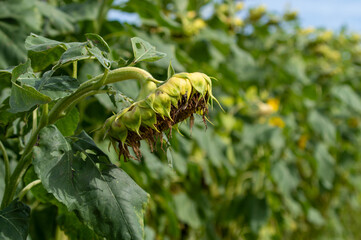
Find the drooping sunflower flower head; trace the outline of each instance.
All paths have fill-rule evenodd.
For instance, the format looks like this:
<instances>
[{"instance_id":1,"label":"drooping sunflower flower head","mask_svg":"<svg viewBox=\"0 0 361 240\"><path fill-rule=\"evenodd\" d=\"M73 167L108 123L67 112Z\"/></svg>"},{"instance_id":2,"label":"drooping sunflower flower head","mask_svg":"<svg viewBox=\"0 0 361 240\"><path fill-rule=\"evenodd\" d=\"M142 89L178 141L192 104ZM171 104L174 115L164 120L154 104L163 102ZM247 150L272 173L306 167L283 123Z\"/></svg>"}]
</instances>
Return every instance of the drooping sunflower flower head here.
<instances>
[{"instance_id":1,"label":"drooping sunflower flower head","mask_svg":"<svg viewBox=\"0 0 361 240\"><path fill-rule=\"evenodd\" d=\"M203 117L203 121L206 125L206 117L208 113L208 105L214 100L218 103L212 93L212 79L203 73L195 72L197 73L183 73L175 74L164 83L148 94L145 98L133 103L132 105L109 118L104 125L106 131L117 151L120 156L124 155L125 159L134 158L130 153L128 148L131 147L136 155L137 160L142 156L139 149L141 140L146 140L153 151L155 143L159 139L162 143L162 133L169 129L170 133L173 128L177 129L177 124L189 118L191 127L192 127L194 119L193 114L198 114Z\"/></svg>"}]
</instances>

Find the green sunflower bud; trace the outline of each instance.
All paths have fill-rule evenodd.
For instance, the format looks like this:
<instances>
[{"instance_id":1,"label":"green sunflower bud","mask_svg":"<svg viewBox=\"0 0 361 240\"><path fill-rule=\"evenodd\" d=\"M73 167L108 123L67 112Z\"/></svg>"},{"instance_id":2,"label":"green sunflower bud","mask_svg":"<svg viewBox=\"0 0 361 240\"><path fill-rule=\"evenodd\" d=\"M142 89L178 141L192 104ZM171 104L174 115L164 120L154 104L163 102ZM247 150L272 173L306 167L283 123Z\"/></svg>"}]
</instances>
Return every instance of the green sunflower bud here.
<instances>
[{"instance_id":1,"label":"green sunflower bud","mask_svg":"<svg viewBox=\"0 0 361 240\"><path fill-rule=\"evenodd\" d=\"M157 116L153 109L149 108L149 105L144 101L146 100L142 100L139 104L141 120L142 126L143 124L146 126L150 127L155 130L158 131L155 126L155 125L157 122Z\"/></svg>"},{"instance_id":2,"label":"green sunflower bud","mask_svg":"<svg viewBox=\"0 0 361 240\"><path fill-rule=\"evenodd\" d=\"M173 127L179 132L177 124L189 118L191 119L191 128L194 120L193 115L195 113L202 114L205 125L207 118L209 101L216 100L212 94L212 83L211 78L204 74L198 73L180 73L174 75L159 87L155 89L142 99L136 102L116 115L109 118L104 125L107 131L107 135L110 136L114 146L119 146L119 154L125 156L125 159L132 158L127 148L131 146L138 159L140 158L140 140L146 140L151 146L152 150L157 138L162 141L162 132L169 130L169 136L171 136L171 131ZM115 140L119 144L114 144Z\"/></svg>"},{"instance_id":3,"label":"green sunflower bud","mask_svg":"<svg viewBox=\"0 0 361 240\"><path fill-rule=\"evenodd\" d=\"M193 88L199 93L203 96L207 93L208 86L207 82L204 77L202 73L189 73L191 74L187 74L187 78L189 79L191 83Z\"/></svg>"},{"instance_id":4,"label":"green sunflower bud","mask_svg":"<svg viewBox=\"0 0 361 240\"><path fill-rule=\"evenodd\" d=\"M116 115L115 115L107 119L105 126L108 130L108 135L113 138L115 139L119 139L121 142L125 142L126 138L127 138L128 130L124 124L117 120L116 119Z\"/></svg>"},{"instance_id":5,"label":"green sunflower bud","mask_svg":"<svg viewBox=\"0 0 361 240\"><path fill-rule=\"evenodd\" d=\"M175 85L178 85L180 89L180 92L181 96L187 95L187 100L189 99L192 92L192 85L190 81L188 80L187 75L186 73L178 73L180 74L176 74L166 82L171 81L173 81Z\"/></svg>"},{"instance_id":6,"label":"green sunflower bud","mask_svg":"<svg viewBox=\"0 0 361 240\"><path fill-rule=\"evenodd\" d=\"M129 109L120 119L123 124L130 130L135 132L139 134L139 130L141 123L141 119L140 110L136 103L134 106Z\"/></svg>"},{"instance_id":7,"label":"green sunflower bud","mask_svg":"<svg viewBox=\"0 0 361 240\"><path fill-rule=\"evenodd\" d=\"M166 93L159 90L158 89L155 93L155 98L153 102L153 107L156 113L160 114L160 115L164 120L164 117L167 117L172 118L170 117L171 103L171 97Z\"/></svg>"},{"instance_id":8,"label":"green sunflower bud","mask_svg":"<svg viewBox=\"0 0 361 240\"><path fill-rule=\"evenodd\" d=\"M166 93L170 96L175 97L179 97L181 93L181 89L180 82L184 81L184 80L180 78L172 77L165 83L158 88L158 90L159 90Z\"/></svg>"}]
</instances>

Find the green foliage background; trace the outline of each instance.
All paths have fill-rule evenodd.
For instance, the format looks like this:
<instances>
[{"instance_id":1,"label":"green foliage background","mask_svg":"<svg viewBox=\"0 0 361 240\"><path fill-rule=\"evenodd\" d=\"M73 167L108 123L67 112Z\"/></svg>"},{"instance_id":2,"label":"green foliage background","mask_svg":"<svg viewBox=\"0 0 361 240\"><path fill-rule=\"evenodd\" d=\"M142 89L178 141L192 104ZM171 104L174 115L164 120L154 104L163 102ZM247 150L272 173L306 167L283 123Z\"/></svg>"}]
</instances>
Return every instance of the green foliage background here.
<instances>
[{"instance_id":1,"label":"green foliage background","mask_svg":"<svg viewBox=\"0 0 361 240\"><path fill-rule=\"evenodd\" d=\"M130 175L150 196L145 221L146 239L360 239L360 222L361 156L360 92L361 60L360 36L344 29L336 32L319 29L301 29L296 12L287 12L282 15L271 14L263 7L246 10L236 1L176 0L85 1L69 0L58 1L10 0L0 2L0 68L7 68L25 61L27 54L24 45L25 39L31 32L61 41L85 41L84 33L93 32L101 35L110 46L112 59L122 64L132 57L130 38L136 36L146 40L168 56L153 63L139 63L138 66L148 70L156 79L167 79L167 68L170 61L176 72L203 72L218 79L214 84L214 94L220 101L225 111L223 112L215 105L208 118L212 121L205 132L201 118L197 118L192 133L186 123L180 126L183 137L175 132L169 140L171 148L151 154L147 144L142 144L143 161L119 162L115 152L110 148L109 158ZM32 239L61 239L62 230L72 239L96 239L74 215L64 214L64 207L51 205L51 195L44 200L29 195L26 200L32 208L30 235ZM88 133L102 126L105 119L125 105L126 101L115 106L105 93L83 100L67 118L68 123L57 123L64 135L79 134L83 128ZM8 138L5 144L14 165L31 125L31 116L8 113L6 99L10 93L0 76L0 139ZM141 24L134 25L107 20L106 16L111 9L140 15ZM79 64L79 77L82 81L101 72L101 64L85 61ZM123 82L112 86L129 97L137 97L138 85L134 82ZM97 130L90 134L104 151L108 152L108 143ZM205 19L200 16L204 6L214 10ZM236 17L237 11L244 11L243 20ZM0 179L0 197L5 185ZM4 164L0 161L0 172Z\"/></svg>"}]
</instances>

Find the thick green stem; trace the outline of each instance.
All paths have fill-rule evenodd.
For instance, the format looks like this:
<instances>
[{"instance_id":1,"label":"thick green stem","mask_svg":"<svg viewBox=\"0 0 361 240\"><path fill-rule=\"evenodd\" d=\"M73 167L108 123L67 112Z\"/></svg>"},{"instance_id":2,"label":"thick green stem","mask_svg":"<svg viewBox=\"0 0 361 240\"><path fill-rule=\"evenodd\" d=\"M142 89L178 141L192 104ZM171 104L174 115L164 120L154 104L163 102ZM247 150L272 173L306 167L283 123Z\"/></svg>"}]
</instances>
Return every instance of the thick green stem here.
<instances>
[{"instance_id":1,"label":"thick green stem","mask_svg":"<svg viewBox=\"0 0 361 240\"><path fill-rule=\"evenodd\" d=\"M109 73L109 69L105 69L105 71L102 77L99 81L99 87L102 87L104 84L107 78Z\"/></svg>"},{"instance_id":2,"label":"thick green stem","mask_svg":"<svg viewBox=\"0 0 361 240\"><path fill-rule=\"evenodd\" d=\"M32 128L33 133L37 127L37 107L32 113L32 121L33 119Z\"/></svg>"},{"instance_id":3,"label":"thick green stem","mask_svg":"<svg viewBox=\"0 0 361 240\"><path fill-rule=\"evenodd\" d=\"M103 86L108 84L117 82L125 80L133 79L141 81L141 84L145 84L147 81L151 81L158 82L146 71L142 69L134 67L126 67L122 68L119 68L97 76L85 82L71 95L58 101L52 109L49 114L49 124L55 123L56 120L60 117L65 116L66 110L70 106L72 106L82 98L82 96L93 90L97 90ZM106 78L103 77L107 74ZM98 83L104 83L101 85Z\"/></svg>"},{"instance_id":4,"label":"thick green stem","mask_svg":"<svg viewBox=\"0 0 361 240\"><path fill-rule=\"evenodd\" d=\"M77 61L74 61L73 64L73 72L72 76L73 78L77 78Z\"/></svg>"},{"instance_id":5,"label":"thick green stem","mask_svg":"<svg viewBox=\"0 0 361 240\"><path fill-rule=\"evenodd\" d=\"M92 95L104 91L99 91L100 88L108 84L130 79L139 80L142 85L149 81L158 82L147 71L134 67L125 67L119 69L113 70L97 76L80 85L80 87L72 94L60 100L56 103L48 114L48 104L44 105L41 119L36 129L35 129L26 145L23 153L18 163L5 188L4 196L1 205L1 209L7 206L12 200L14 198L16 189L20 181L26 170L30 165L32 160L31 156L32 150L37 141L37 137L41 129L49 124L55 123L59 118L63 116L69 108L73 106L86 96Z\"/></svg>"},{"instance_id":6,"label":"thick green stem","mask_svg":"<svg viewBox=\"0 0 361 240\"><path fill-rule=\"evenodd\" d=\"M5 187L5 189L3 199L1 205L1 209L2 209L8 205L14 197L16 189L22 177L26 170L29 166L31 162L31 158L30 155L31 151L37 140L37 136L42 127L40 124L36 130L35 130L31 136L17 165L17 166L14 171L10 178L8 183Z\"/></svg>"},{"instance_id":7,"label":"thick green stem","mask_svg":"<svg viewBox=\"0 0 361 240\"><path fill-rule=\"evenodd\" d=\"M109 93L109 90L91 90L80 97L70 105L68 107L69 110L73 108L74 106L75 105L80 102L85 98L89 96L91 96L97 94L105 93Z\"/></svg>"},{"instance_id":8,"label":"thick green stem","mask_svg":"<svg viewBox=\"0 0 361 240\"><path fill-rule=\"evenodd\" d=\"M139 94L137 98L137 100L140 100L146 98L149 94L155 90L156 90L157 86L156 83L150 80L148 81L141 86Z\"/></svg>"},{"instance_id":9,"label":"thick green stem","mask_svg":"<svg viewBox=\"0 0 361 240\"><path fill-rule=\"evenodd\" d=\"M0 140L0 149L2 152L4 160L5 168L5 185L7 185L10 179L10 165L8 156L5 148L2 142Z\"/></svg>"},{"instance_id":10,"label":"thick green stem","mask_svg":"<svg viewBox=\"0 0 361 240\"><path fill-rule=\"evenodd\" d=\"M1 210L8 205L14 197L16 189L24 173L31 163L31 159L30 155L32 151L33 147L36 143L38 134L43 127L47 125L48 113L48 104L44 104L42 111L42 115L39 123L36 129L32 132L31 136L26 145L22 155L13 173L9 179L9 181L5 188L3 199L1 205Z\"/></svg>"}]
</instances>

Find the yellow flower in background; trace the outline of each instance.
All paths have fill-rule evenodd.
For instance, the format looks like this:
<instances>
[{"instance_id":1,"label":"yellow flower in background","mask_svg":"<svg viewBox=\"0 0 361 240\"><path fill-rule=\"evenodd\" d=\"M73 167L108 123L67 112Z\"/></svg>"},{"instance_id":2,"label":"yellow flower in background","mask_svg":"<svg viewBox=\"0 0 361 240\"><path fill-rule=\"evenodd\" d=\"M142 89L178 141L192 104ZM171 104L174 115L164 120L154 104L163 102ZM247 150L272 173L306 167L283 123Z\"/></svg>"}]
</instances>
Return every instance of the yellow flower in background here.
<instances>
[{"instance_id":1,"label":"yellow flower in background","mask_svg":"<svg viewBox=\"0 0 361 240\"><path fill-rule=\"evenodd\" d=\"M304 35L308 35L314 33L316 29L313 27L308 27L300 30L300 34Z\"/></svg>"},{"instance_id":2,"label":"yellow flower in background","mask_svg":"<svg viewBox=\"0 0 361 240\"><path fill-rule=\"evenodd\" d=\"M326 44L321 44L315 48L316 53L320 53L321 54L328 59L330 59L332 61L340 61L341 59L341 53L338 51L331 48Z\"/></svg>"},{"instance_id":3,"label":"yellow flower in background","mask_svg":"<svg viewBox=\"0 0 361 240\"><path fill-rule=\"evenodd\" d=\"M228 11L229 6L226 4L221 4L220 6L219 4L218 10L219 12L224 13Z\"/></svg>"},{"instance_id":4,"label":"yellow flower in background","mask_svg":"<svg viewBox=\"0 0 361 240\"><path fill-rule=\"evenodd\" d=\"M237 3L235 7L237 12L238 11L239 11L243 9L244 7L244 2L240 2L238 3Z\"/></svg>"},{"instance_id":5,"label":"yellow flower in background","mask_svg":"<svg viewBox=\"0 0 361 240\"><path fill-rule=\"evenodd\" d=\"M273 98L271 98L267 100L267 104L269 105L273 112L274 112L278 111L280 103L279 99Z\"/></svg>"},{"instance_id":6,"label":"yellow flower in background","mask_svg":"<svg viewBox=\"0 0 361 240\"><path fill-rule=\"evenodd\" d=\"M347 122L349 127L353 128L357 128L359 126L359 122L357 118L353 117L349 119L348 120Z\"/></svg>"},{"instance_id":7,"label":"yellow flower in background","mask_svg":"<svg viewBox=\"0 0 361 240\"><path fill-rule=\"evenodd\" d=\"M284 128L285 126L285 124L283 120L281 119L283 118L277 117L271 117L268 122L269 124L269 125L281 128Z\"/></svg>"},{"instance_id":8,"label":"yellow flower in background","mask_svg":"<svg viewBox=\"0 0 361 240\"><path fill-rule=\"evenodd\" d=\"M333 32L329 30L330 31L325 31L321 33L320 34L318 37L319 40L323 41L327 41L331 40L333 36Z\"/></svg>"},{"instance_id":9,"label":"yellow flower in background","mask_svg":"<svg viewBox=\"0 0 361 240\"><path fill-rule=\"evenodd\" d=\"M280 102L279 99L273 98L269 98L266 103L260 102L256 105L258 105L258 114L263 115L261 116L269 115L273 113L278 111Z\"/></svg>"},{"instance_id":10,"label":"yellow flower in background","mask_svg":"<svg viewBox=\"0 0 361 240\"><path fill-rule=\"evenodd\" d=\"M196 34L203 28L206 26L206 22L202 19L201 18L197 18L193 20L185 19L183 19L183 24L184 32L188 35L190 36Z\"/></svg>"},{"instance_id":11,"label":"yellow flower in background","mask_svg":"<svg viewBox=\"0 0 361 240\"><path fill-rule=\"evenodd\" d=\"M286 12L284 15L284 19L287 21L295 20L298 16L298 11L288 11L290 12Z\"/></svg>"},{"instance_id":12,"label":"yellow flower in background","mask_svg":"<svg viewBox=\"0 0 361 240\"><path fill-rule=\"evenodd\" d=\"M194 11L188 11L187 13L187 17L191 19L195 18L196 16L196 12Z\"/></svg>"},{"instance_id":13,"label":"yellow flower in background","mask_svg":"<svg viewBox=\"0 0 361 240\"><path fill-rule=\"evenodd\" d=\"M196 30L197 31L205 27L206 25L205 21L203 19L199 18L198 18L193 22L193 26Z\"/></svg>"},{"instance_id":14,"label":"yellow flower in background","mask_svg":"<svg viewBox=\"0 0 361 240\"><path fill-rule=\"evenodd\" d=\"M238 18L234 18L233 21L234 25L239 27L244 25L244 23L242 19Z\"/></svg>"},{"instance_id":15,"label":"yellow flower in background","mask_svg":"<svg viewBox=\"0 0 361 240\"><path fill-rule=\"evenodd\" d=\"M351 41L355 42L359 42L361 39L361 35L356 33L352 33L354 34L351 34L350 39Z\"/></svg>"},{"instance_id":16,"label":"yellow flower in background","mask_svg":"<svg viewBox=\"0 0 361 240\"><path fill-rule=\"evenodd\" d=\"M308 141L308 136L304 134L302 135L301 135L298 141L298 147L303 150L303 148L304 150Z\"/></svg>"},{"instance_id":17,"label":"yellow flower in background","mask_svg":"<svg viewBox=\"0 0 361 240\"><path fill-rule=\"evenodd\" d=\"M257 21L266 13L267 9L265 5L261 5L256 8L250 9L249 12L249 17L251 21Z\"/></svg>"}]
</instances>

